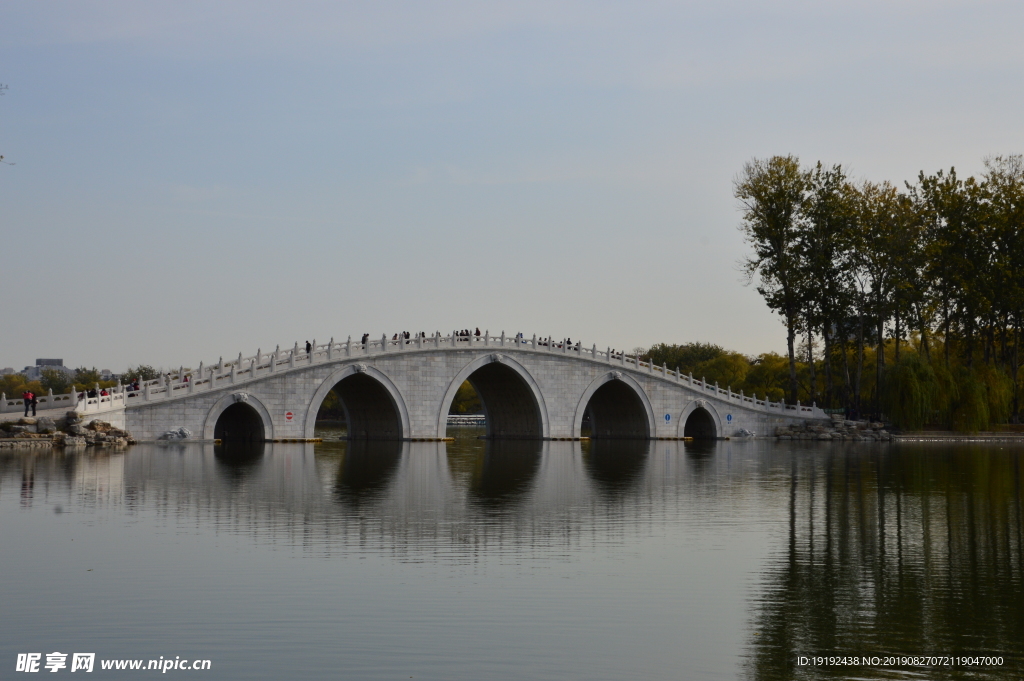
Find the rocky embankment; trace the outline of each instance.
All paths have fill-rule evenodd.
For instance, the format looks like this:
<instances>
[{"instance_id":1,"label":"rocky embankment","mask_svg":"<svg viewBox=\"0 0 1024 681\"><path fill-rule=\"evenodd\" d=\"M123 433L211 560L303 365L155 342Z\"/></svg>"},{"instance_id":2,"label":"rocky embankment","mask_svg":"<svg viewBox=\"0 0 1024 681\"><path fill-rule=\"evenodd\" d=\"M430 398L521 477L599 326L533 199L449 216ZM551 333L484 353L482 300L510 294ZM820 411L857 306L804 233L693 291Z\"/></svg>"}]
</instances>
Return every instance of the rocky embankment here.
<instances>
[{"instance_id":1,"label":"rocky embankment","mask_svg":"<svg viewBox=\"0 0 1024 681\"><path fill-rule=\"evenodd\" d=\"M832 416L832 424L823 424L819 422L808 421L802 426L781 426L776 429L776 437L780 440L822 440L857 441L890 441L892 437L883 423L877 422L844 420L840 417Z\"/></svg>"},{"instance_id":2,"label":"rocky embankment","mask_svg":"<svg viewBox=\"0 0 1024 681\"><path fill-rule=\"evenodd\" d=\"M106 446L121 447L136 443L130 432L117 428L106 422L98 420L93 420L87 424L83 424L83 417L77 412L69 410L63 418L57 419L46 417L27 417L15 421L0 423L0 448L46 448L72 446Z\"/></svg>"}]
</instances>

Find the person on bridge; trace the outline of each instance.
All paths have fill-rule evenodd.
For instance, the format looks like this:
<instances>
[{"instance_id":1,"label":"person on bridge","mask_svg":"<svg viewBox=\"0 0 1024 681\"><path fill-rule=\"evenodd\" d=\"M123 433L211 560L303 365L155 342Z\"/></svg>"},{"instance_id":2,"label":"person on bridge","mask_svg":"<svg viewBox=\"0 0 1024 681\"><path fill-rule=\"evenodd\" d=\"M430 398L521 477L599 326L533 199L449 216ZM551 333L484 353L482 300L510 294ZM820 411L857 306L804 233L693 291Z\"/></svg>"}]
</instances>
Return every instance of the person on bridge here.
<instances>
[{"instance_id":1,"label":"person on bridge","mask_svg":"<svg viewBox=\"0 0 1024 681\"><path fill-rule=\"evenodd\" d=\"M305 349L307 354L311 353L312 347L311 343L307 340L305 343Z\"/></svg>"},{"instance_id":2,"label":"person on bridge","mask_svg":"<svg viewBox=\"0 0 1024 681\"><path fill-rule=\"evenodd\" d=\"M29 390L23 392L22 396L25 408L25 417L29 417L29 410L31 407L32 416L36 415L37 400L35 394Z\"/></svg>"}]
</instances>

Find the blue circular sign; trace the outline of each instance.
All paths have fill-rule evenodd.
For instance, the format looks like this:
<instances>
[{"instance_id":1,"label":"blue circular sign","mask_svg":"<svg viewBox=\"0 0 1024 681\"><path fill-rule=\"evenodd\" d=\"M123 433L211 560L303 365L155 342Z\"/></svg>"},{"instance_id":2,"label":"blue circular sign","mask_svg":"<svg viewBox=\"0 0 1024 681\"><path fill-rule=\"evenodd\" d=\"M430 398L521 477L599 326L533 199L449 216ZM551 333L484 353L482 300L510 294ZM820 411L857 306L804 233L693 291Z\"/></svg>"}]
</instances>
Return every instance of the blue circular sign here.
<instances>
[{"instance_id":1,"label":"blue circular sign","mask_svg":"<svg viewBox=\"0 0 1024 681\"><path fill-rule=\"evenodd\" d=\"M727 416L727 421L730 422L731 422L733 417L731 416L733 415L729 414Z\"/></svg>"},{"instance_id":2,"label":"blue circular sign","mask_svg":"<svg viewBox=\"0 0 1024 681\"><path fill-rule=\"evenodd\" d=\"M671 415L669 414L665 414L665 421L668 422L671 420Z\"/></svg>"}]
</instances>

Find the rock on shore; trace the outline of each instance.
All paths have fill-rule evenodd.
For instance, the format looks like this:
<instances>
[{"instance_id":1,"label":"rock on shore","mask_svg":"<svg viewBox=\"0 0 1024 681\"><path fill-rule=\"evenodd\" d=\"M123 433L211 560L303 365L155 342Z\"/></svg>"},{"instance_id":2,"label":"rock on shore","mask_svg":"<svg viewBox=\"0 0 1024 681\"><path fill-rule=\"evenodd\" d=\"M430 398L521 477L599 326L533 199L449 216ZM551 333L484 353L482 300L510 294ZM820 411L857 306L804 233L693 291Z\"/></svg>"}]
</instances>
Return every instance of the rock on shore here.
<instances>
[{"instance_id":1,"label":"rock on shore","mask_svg":"<svg viewBox=\"0 0 1024 681\"><path fill-rule=\"evenodd\" d=\"M63 418L55 420L48 417L26 417L14 422L8 422L0 426L0 448L44 448L78 446L107 446L122 447L136 442L129 431L119 429L104 421L94 420L83 426L83 416L75 411L69 411Z\"/></svg>"},{"instance_id":2,"label":"rock on shore","mask_svg":"<svg viewBox=\"0 0 1024 681\"><path fill-rule=\"evenodd\" d=\"M806 421L803 426L795 425L777 427L775 434L779 440L807 440L872 441L889 441L893 438L885 428L885 424L877 422L842 420L833 416L831 424L824 424L814 421Z\"/></svg>"}]
</instances>

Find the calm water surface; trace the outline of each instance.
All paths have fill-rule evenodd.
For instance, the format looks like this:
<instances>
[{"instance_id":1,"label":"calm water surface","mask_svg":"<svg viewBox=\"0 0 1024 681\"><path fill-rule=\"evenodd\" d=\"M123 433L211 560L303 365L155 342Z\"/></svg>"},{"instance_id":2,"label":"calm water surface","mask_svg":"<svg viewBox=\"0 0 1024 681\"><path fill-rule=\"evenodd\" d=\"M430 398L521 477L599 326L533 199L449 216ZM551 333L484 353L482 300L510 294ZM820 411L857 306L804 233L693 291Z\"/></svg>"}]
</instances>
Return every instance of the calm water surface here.
<instances>
[{"instance_id":1,"label":"calm water surface","mask_svg":"<svg viewBox=\"0 0 1024 681\"><path fill-rule=\"evenodd\" d=\"M12 678L18 652L95 652L98 659L208 658L212 671L167 673L214 679L583 679L1020 678L1024 667L1024 606L1021 449L1003 445L899 445L750 442L489 443L469 437L452 443L265 445L253 450L224 452L207 445L140 445L123 452L0 454L0 678ZM973 669L872 667L825 669L796 666L798 655L967 654L1002 655L1005 666ZM154 672L100 671L87 678L151 677Z\"/></svg>"}]
</instances>

